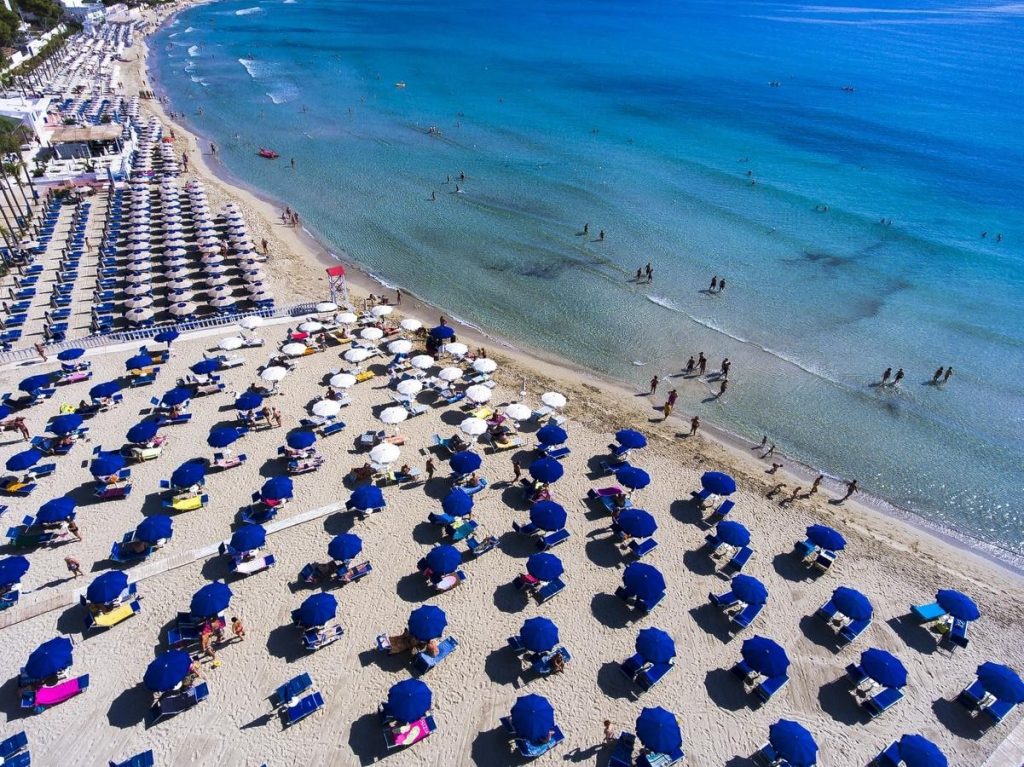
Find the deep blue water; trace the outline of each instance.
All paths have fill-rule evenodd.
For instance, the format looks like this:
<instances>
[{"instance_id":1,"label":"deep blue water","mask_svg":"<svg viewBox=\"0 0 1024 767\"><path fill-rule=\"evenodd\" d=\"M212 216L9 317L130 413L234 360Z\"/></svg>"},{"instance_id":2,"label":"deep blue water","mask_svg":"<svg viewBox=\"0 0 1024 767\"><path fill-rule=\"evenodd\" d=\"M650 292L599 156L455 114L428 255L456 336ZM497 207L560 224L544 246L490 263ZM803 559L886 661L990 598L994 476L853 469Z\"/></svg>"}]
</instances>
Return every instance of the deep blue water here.
<instances>
[{"instance_id":1,"label":"deep blue water","mask_svg":"<svg viewBox=\"0 0 1024 767\"><path fill-rule=\"evenodd\" d=\"M195 128L218 143L221 160L234 175L297 208L310 228L380 276L509 339L552 350L607 374L636 383L677 370L691 353L733 360L729 391L713 400L717 385L676 378L681 407L754 439L765 433L783 449L937 522L1003 547L1024 552L1024 527L1016 509L1024 486L1024 255L1024 105L1017 96L1023 76L1024 5L915 2L896 8L745 2L528 1L516 3L228 0L188 10L154 38L154 75ZM899 390L869 386L889 365L908 371ZM957 373L944 388L924 385L937 366L952 364ZM635 285L629 278L647 261L656 269L653 285ZM702 293L715 273L728 279L722 295ZM254 156L262 144L282 153L276 164Z\"/></svg>"}]
</instances>

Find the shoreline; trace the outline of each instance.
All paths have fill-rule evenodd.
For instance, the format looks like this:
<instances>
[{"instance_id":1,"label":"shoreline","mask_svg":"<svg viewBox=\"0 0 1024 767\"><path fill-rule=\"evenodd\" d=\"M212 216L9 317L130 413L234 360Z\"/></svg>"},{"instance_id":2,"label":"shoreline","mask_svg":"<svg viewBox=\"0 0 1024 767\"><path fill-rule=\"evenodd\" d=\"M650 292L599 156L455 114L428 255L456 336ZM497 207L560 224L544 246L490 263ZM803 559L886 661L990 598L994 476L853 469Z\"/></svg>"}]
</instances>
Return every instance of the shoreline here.
<instances>
[{"instance_id":1,"label":"shoreline","mask_svg":"<svg viewBox=\"0 0 1024 767\"><path fill-rule=\"evenodd\" d=\"M189 137L190 168L205 178L215 181L226 195L244 198L286 246L285 254L303 267L324 267L340 263L346 268L346 280L356 301L383 288L402 291L402 309L427 318L432 313L445 315L460 331L460 339L472 345L496 345L526 373L539 372L567 386L577 382L621 403L641 398L637 391L624 383L544 350L525 346L468 323L425 300L404 285L392 285L379 277L341 248L335 253L323 237L303 224L297 229L281 225L278 212L287 204L236 177L230 169L202 148L212 141L187 119L171 119L160 99L168 97L165 88L153 75L148 37L172 22L181 12L216 0L200 0L172 8L162 19L159 15L141 43L141 76L146 87L157 96L141 103L177 132ZM931 521L930 519L859 489L855 499L842 506L829 504L833 510L855 509L883 522L894 520L945 545L967 553L1024 581L1024 555ZM751 440L702 419L701 436L723 451L730 463L740 463L746 470L764 469L765 464L750 453ZM826 476L821 488L839 495L845 486L838 476L796 460L778 450L775 454L786 466L776 477L808 485L818 473ZM673 415L667 423L682 427L685 419ZM638 410L635 421L645 417L644 410ZM309 299L309 292L296 295ZM270 263L281 264L276 257Z\"/></svg>"}]
</instances>

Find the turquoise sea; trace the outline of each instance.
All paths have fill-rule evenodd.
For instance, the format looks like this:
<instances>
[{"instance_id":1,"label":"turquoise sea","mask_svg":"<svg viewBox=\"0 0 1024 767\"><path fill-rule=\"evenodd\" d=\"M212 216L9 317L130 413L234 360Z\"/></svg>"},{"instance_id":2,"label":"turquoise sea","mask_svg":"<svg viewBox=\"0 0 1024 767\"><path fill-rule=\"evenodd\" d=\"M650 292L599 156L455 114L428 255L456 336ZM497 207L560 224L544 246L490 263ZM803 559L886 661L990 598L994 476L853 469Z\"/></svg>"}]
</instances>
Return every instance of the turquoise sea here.
<instances>
[{"instance_id":1,"label":"turquoise sea","mask_svg":"<svg viewBox=\"0 0 1024 767\"><path fill-rule=\"evenodd\" d=\"M788 454L840 476L933 522L1005 550L1024 553L1024 386L1024 103L1018 97L1023 76L1024 4L920 0L894 5L549 0L517 2L390 0L225 0L187 10L154 36L152 74L174 109L219 147L220 160L232 176L294 206L312 232L381 277L511 341L542 348L636 385L680 369L689 355L704 351L715 369L725 356L733 362L727 394L714 400L717 386L675 377L680 407L757 442L764 433ZM870 386L888 365L908 372L900 388ZM941 364L957 371L945 387L926 385ZM652 263L653 283L632 283L636 268ZM727 279L722 294L704 293L713 274ZM256 157L260 145L282 153L275 163Z\"/></svg>"}]
</instances>

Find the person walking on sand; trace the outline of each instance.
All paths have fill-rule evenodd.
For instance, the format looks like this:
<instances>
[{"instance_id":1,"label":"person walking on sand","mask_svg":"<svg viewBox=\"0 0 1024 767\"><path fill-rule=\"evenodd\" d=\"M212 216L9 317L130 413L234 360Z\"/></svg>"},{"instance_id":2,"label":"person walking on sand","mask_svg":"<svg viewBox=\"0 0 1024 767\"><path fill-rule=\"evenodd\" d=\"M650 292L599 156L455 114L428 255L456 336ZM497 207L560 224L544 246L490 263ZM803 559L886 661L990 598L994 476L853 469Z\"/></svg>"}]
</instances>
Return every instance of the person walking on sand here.
<instances>
[{"instance_id":1,"label":"person walking on sand","mask_svg":"<svg viewBox=\"0 0 1024 767\"><path fill-rule=\"evenodd\" d=\"M820 473L814 480L810 489L807 496L815 495L818 491L820 484L823 480L824 476Z\"/></svg>"},{"instance_id":2,"label":"person walking on sand","mask_svg":"<svg viewBox=\"0 0 1024 767\"><path fill-rule=\"evenodd\" d=\"M767 458L773 455L775 450L776 446L773 442L768 449L761 457L763 459Z\"/></svg>"},{"instance_id":3,"label":"person walking on sand","mask_svg":"<svg viewBox=\"0 0 1024 767\"><path fill-rule=\"evenodd\" d=\"M660 382L659 378L656 374L650 381L650 386L649 395L654 395Z\"/></svg>"},{"instance_id":4,"label":"person walking on sand","mask_svg":"<svg viewBox=\"0 0 1024 767\"><path fill-rule=\"evenodd\" d=\"M271 413L272 417L278 428L282 427L283 421L281 412L275 407L273 407Z\"/></svg>"},{"instance_id":5,"label":"person walking on sand","mask_svg":"<svg viewBox=\"0 0 1024 767\"><path fill-rule=\"evenodd\" d=\"M603 723L604 728L603 733L604 743L607 745L613 743L618 739L614 732L612 721L607 719Z\"/></svg>"},{"instance_id":6,"label":"person walking on sand","mask_svg":"<svg viewBox=\"0 0 1024 767\"><path fill-rule=\"evenodd\" d=\"M695 362L694 358L691 354L684 369L684 373L688 376L692 374L696 363Z\"/></svg>"},{"instance_id":7,"label":"person walking on sand","mask_svg":"<svg viewBox=\"0 0 1024 767\"><path fill-rule=\"evenodd\" d=\"M244 625L238 617L231 617L231 627L234 638L235 637L241 641L244 641L246 637L246 630Z\"/></svg>"},{"instance_id":8,"label":"person walking on sand","mask_svg":"<svg viewBox=\"0 0 1024 767\"><path fill-rule=\"evenodd\" d=\"M689 436L695 436L697 433L700 426L700 422L699 417L695 415L691 420L690 424L691 426Z\"/></svg>"},{"instance_id":9,"label":"person walking on sand","mask_svg":"<svg viewBox=\"0 0 1024 767\"><path fill-rule=\"evenodd\" d=\"M765 474L766 473L771 474L776 474L779 469L783 467L783 463L779 462L773 462L770 469L766 470Z\"/></svg>"},{"instance_id":10,"label":"person walking on sand","mask_svg":"<svg viewBox=\"0 0 1024 767\"><path fill-rule=\"evenodd\" d=\"M64 561L67 569L72 575L76 579L83 574L81 570L81 564L75 559L69 556L64 558Z\"/></svg>"},{"instance_id":11,"label":"person walking on sand","mask_svg":"<svg viewBox=\"0 0 1024 767\"><path fill-rule=\"evenodd\" d=\"M847 488L846 492L844 496L838 500L838 504L843 502L852 496L854 492L858 489L857 484L857 480L855 479L847 482Z\"/></svg>"},{"instance_id":12,"label":"person walking on sand","mask_svg":"<svg viewBox=\"0 0 1024 767\"><path fill-rule=\"evenodd\" d=\"M904 370L901 368L899 368L896 373L893 380L893 385L895 386L899 384L904 377Z\"/></svg>"},{"instance_id":13,"label":"person walking on sand","mask_svg":"<svg viewBox=\"0 0 1024 767\"><path fill-rule=\"evenodd\" d=\"M48 360L45 349L42 343L36 342L34 345L35 350L45 364Z\"/></svg>"},{"instance_id":14,"label":"person walking on sand","mask_svg":"<svg viewBox=\"0 0 1024 767\"><path fill-rule=\"evenodd\" d=\"M709 292L713 293L717 290L718 284L718 279L716 274L712 279L710 285Z\"/></svg>"},{"instance_id":15,"label":"person walking on sand","mask_svg":"<svg viewBox=\"0 0 1024 767\"><path fill-rule=\"evenodd\" d=\"M427 474L427 481L432 480L435 472L435 465L432 457L428 457L425 464L425 470Z\"/></svg>"},{"instance_id":16,"label":"person walking on sand","mask_svg":"<svg viewBox=\"0 0 1024 767\"><path fill-rule=\"evenodd\" d=\"M26 424L24 417L18 417L9 422L9 423L21 433L23 441L28 441L31 436Z\"/></svg>"},{"instance_id":17,"label":"person walking on sand","mask_svg":"<svg viewBox=\"0 0 1024 767\"><path fill-rule=\"evenodd\" d=\"M667 398L667 403L673 407L676 403L678 396L677 390L673 388L670 391Z\"/></svg>"},{"instance_id":18,"label":"person walking on sand","mask_svg":"<svg viewBox=\"0 0 1024 767\"><path fill-rule=\"evenodd\" d=\"M670 416L673 409L673 403L667 400L664 405L662 409L663 415L663 420L666 420Z\"/></svg>"},{"instance_id":19,"label":"person walking on sand","mask_svg":"<svg viewBox=\"0 0 1024 767\"><path fill-rule=\"evenodd\" d=\"M67 528L68 532L74 536L78 542L81 542L83 539L78 526L74 519L70 519L67 524Z\"/></svg>"},{"instance_id":20,"label":"person walking on sand","mask_svg":"<svg viewBox=\"0 0 1024 767\"><path fill-rule=\"evenodd\" d=\"M700 352L698 358L698 374L702 376L706 373L707 360L703 352Z\"/></svg>"},{"instance_id":21,"label":"person walking on sand","mask_svg":"<svg viewBox=\"0 0 1024 767\"><path fill-rule=\"evenodd\" d=\"M400 307L402 298L402 292L400 289L396 289L395 296L395 305Z\"/></svg>"},{"instance_id":22,"label":"person walking on sand","mask_svg":"<svg viewBox=\"0 0 1024 767\"><path fill-rule=\"evenodd\" d=\"M942 380L943 383L947 382L953 373L953 368L951 367L947 367Z\"/></svg>"},{"instance_id":23,"label":"person walking on sand","mask_svg":"<svg viewBox=\"0 0 1024 767\"><path fill-rule=\"evenodd\" d=\"M780 492L786 487L786 483L777 483L766 493L766 497L770 499L772 498Z\"/></svg>"},{"instance_id":24,"label":"person walking on sand","mask_svg":"<svg viewBox=\"0 0 1024 767\"><path fill-rule=\"evenodd\" d=\"M791 504L797 500L798 495L803 487L797 486L792 492L790 496L782 501L783 504L787 505Z\"/></svg>"},{"instance_id":25,"label":"person walking on sand","mask_svg":"<svg viewBox=\"0 0 1024 767\"><path fill-rule=\"evenodd\" d=\"M765 449L767 444L767 435L765 434L762 439L759 445L756 445L751 448L752 450Z\"/></svg>"},{"instance_id":26,"label":"person walking on sand","mask_svg":"<svg viewBox=\"0 0 1024 767\"><path fill-rule=\"evenodd\" d=\"M271 410L269 406L263 406L265 407L261 410L261 414L265 420L269 428L273 428L272 418L272 414Z\"/></svg>"},{"instance_id":27,"label":"person walking on sand","mask_svg":"<svg viewBox=\"0 0 1024 767\"><path fill-rule=\"evenodd\" d=\"M520 482L522 475L522 471L520 463L516 459L512 459L512 467L514 478L513 482Z\"/></svg>"}]
</instances>

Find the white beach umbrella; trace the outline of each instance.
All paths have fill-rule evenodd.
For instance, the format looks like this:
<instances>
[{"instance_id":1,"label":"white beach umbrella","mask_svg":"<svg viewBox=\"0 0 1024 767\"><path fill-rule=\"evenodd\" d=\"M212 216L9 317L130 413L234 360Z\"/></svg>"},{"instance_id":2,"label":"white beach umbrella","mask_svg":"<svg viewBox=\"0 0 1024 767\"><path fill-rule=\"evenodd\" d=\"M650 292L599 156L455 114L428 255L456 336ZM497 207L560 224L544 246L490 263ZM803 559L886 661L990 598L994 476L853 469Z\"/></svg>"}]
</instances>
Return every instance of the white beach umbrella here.
<instances>
[{"instance_id":1,"label":"white beach umbrella","mask_svg":"<svg viewBox=\"0 0 1024 767\"><path fill-rule=\"evenodd\" d=\"M371 314L376 317L381 318L390 315L394 311L394 307L387 305L379 305L371 308Z\"/></svg>"},{"instance_id":2,"label":"white beach umbrella","mask_svg":"<svg viewBox=\"0 0 1024 767\"><path fill-rule=\"evenodd\" d=\"M467 399L477 404L482 404L488 402L492 396L492 391L488 387L481 385L474 385L467 388L465 394Z\"/></svg>"},{"instance_id":3,"label":"white beach umbrella","mask_svg":"<svg viewBox=\"0 0 1024 767\"><path fill-rule=\"evenodd\" d=\"M366 340L375 341L380 340L383 336L383 332L380 328L372 327L368 327L360 331L360 337Z\"/></svg>"},{"instance_id":4,"label":"white beach umbrella","mask_svg":"<svg viewBox=\"0 0 1024 767\"><path fill-rule=\"evenodd\" d=\"M266 285L262 282L255 282L244 285L244 289L252 296L264 292Z\"/></svg>"},{"instance_id":5,"label":"white beach umbrella","mask_svg":"<svg viewBox=\"0 0 1024 767\"><path fill-rule=\"evenodd\" d=\"M140 308L138 309L131 309L126 312L126 319L132 323L140 323L150 320L154 317L154 313L151 309L145 308Z\"/></svg>"},{"instance_id":6,"label":"white beach umbrella","mask_svg":"<svg viewBox=\"0 0 1024 767\"><path fill-rule=\"evenodd\" d=\"M143 253L149 251L150 245L147 237L145 241L135 242L129 246L129 250L134 253Z\"/></svg>"},{"instance_id":7,"label":"white beach umbrella","mask_svg":"<svg viewBox=\"0 0 1024 767\"><path fill-rule=\"evenodd\" d=\"M128 274L143 275L148 278L154 267L152 262L148 260L139 260L137 261L129 262L126 266Z\"/></svg>"},{"instance_id":8,"label":"white beach umbrella","mask_svg":"<svg viewBox=\"0 0 1024 767\"><path fill-rule=\"evenodd\" d=\"M454 342L445 345L444 348L445 352L454 356L464 356L468 351L468 347L464 344L460 342Z\"/></svg>"},{"instance_id":9,"label":"white beach umbrella","mask_svg":"<svg viewBox=\"0 0 1024 767\"><path fill-rule=\"evenodd\" d=\"M230 351L236 350L244 346L244 341L240 337L232 336L233 337L228 337L221 340L218 345L221 350Z\"/></svg>"},{"instance_id":10,"label":"white beach umbrella","mask_svg":"<svg viewBox=\"0 0 1024 767\"><path fill-rule=\"evenodd\" d=\"M352 348L345 352L343 356L345 360L354 363L361 363L370 356L368 351L366 349L358 348Z\"/></svg>"},{"instance_id":11,"label":"white beach umbrella","mask_svg":"<svg viewBox=\"0 0 1024 767\"><path fill-rule=\"evenodd\" d=\"M288 370L286 368L278 366L272 366L264 369L260 375L260 378L265 381L276 383L282 380L288 374Z\"/></svg>"},{"instance_id":12,"label":"white beach umbrella","mask_svg":"<svg viewBox=\"0 0 1024 767\"><path fill-rule=\"evenodd\" d=\"M211 275L218 275L225 274L229 268L227 264L222 263L220 264L216 264L204 265L203 269L206 274Z\"/></svg>"},{"instance_id":13,"label":"white beach umbrella","mask_svg":"<svg viewBox=\"0 0 1024 767\"><path fill-rule=\"evenodd\" d=\"M413 346L412 342L404 339L399 339L388 344L388 350L394 354L407 354L411 351Z\"/></svg>"},{"instance_id":14,"label":"white beach umbrella","mask_svg":"<svg viewBox=\"0 0 1024 767\"><path fill-rule=\"evenodd\" d=\"M136 309L145 308L151 306L154 300L148 295L140 295L140 296L128 299L125 303L125 306L130 309Z\"/></svg>"},{"instance_id":15,"label":"white beach umbrella","mask_svg":"<svg viewBox=\"0 0 1024 767\"><path fill-rule=\"evenodd\" d=\"M375 463L382 465L388 465L398 460L401 452L399 446L389 443L381 443L372 448L369 455L371 460Z\"/></svg>"},{"instance_id":16,"label":"white beach umbrella","mask_svg":"<svg viewBox=\"0 0 1024 767\"><path fill-rule=\"evenodd\" d=\"M328 418L337 416L341 409L341 405L336 401L324 399L318 401L313 405L312 410L313 414L322 417Z\"/></svg>"},{"instance_id":17,"label":"white beach umbrella","mask_svg":"<svg viewBox=\"0 0 1024 767\"><path fill-rule=\"evenodd\" d=\"M180 280L189 284L191 284L191 280L186 280L187 276L191 273L191 269L186 266L176 266L166 269L165 274L168 277L176 281Z\"/></svg>"},{"instance_id":18,"label":"white beach umbrella","mask_svg":"<svg viewBox=\"0 0 1024 767\"><path fill-rule=\"evenodd\" d=\"M179 302L172 305L169 310L171 314L178 317L190 315L195 312L197 307L194 303L187 301Z\"/></svg>"},{"instance_id":19,"label":"white beach umbrella","mask_svg":"<svg viewBox=\"0 0 1024 767\"><path fill-rule=\"evenodd\" d=\"M415 368L422 370L426 370L435 365L436 363L433 357L423 354L414 356L410 360L410 364Z\"/></svg>"},{"instance_id":20,"label":"white beach umbrella","mask_svg":"<svg viewBox=\"0 0 1024 767\"><path fill-rule=\"evenodd\" d=\"M169 239L165 239L164 243L165 247L170 248L187 248L187 243L183 238L179 237L173 237Z\"/></svg>"},{"instance_id":21,"label":"white beach umbrella","mask_svg":"<svg viewBox=\"0 0 1024 767\"><path fill-rule=\"evenodd\" d=\"M387 408L380 413L379 417L382 423L389 425L395 425L402 422L408 418L408 412L404 407L398 406Z\"/></svg>"},{"instance_id":22,"label":"white beach umbrella","mask_svg":"<svg viewBox=\"0 0 1024 767\"><path fill-rule=\"evenodd\" d=\"M402 395L411 397L416 395L423 389L423 385L420 381L413 379L406 379L398 383L396 389Z\"/></svg>"},{"instance_id":23,"label":"white beach umbrella","mask_svg":"<svg viewBox=\"0 0 1024 767\"><path fill-rule=\"evenodd\" d=\"M355 385L356 381L355 376L347 373L340 373L333 376L329 381L329 386L340 389L347 389Z\"/></svg>"},{"instance_id":24,"label":"white beach umbrella","mask_svg":"<svg viewBox=\"0 0 1024 767\"><path fill-rule=\"evenodd\" d=\"M215 254L206 254L201 257L202 262L207 265L213 265L223 263L224 258L219 252Z\"/></svg>"},{"instance_id":25,"label":"white beach umbrella","mask_svg":"<svg viewBox=\"0 0 1024 767\"><path fill-rule=\"evenodd\" d=\"M336 316L336 321L341 324L354 324L358 320L357 316L353 313L349 312L343 312Z\"/></svg>"},{"instance_id":26,"label":"white beach umbrella","mask_svg":"<svg viewBox=\"0 0 1024 767\"><path fill-rule=\"evenodd\" d=\"M565 396L559 392L545 392L541 397L541 402L546 406L557 409L565 406L567 401Z\"/></svg>"},{"instance_id":27,"label":"white beach umbrella","mask_svg":"<svg viewBox=\"0 0 1024 767\"><path fill-rule=\"evenodd\" d=\"M263 321L261 317L253 315L255 316L249 316L242 319L239 324L243 328L249 330L253 330L263 325Z\"/></svg>"},{"instance_id":28,"label":"white beach umbrella","mask_svg":"<svg viewBox=\"0 0 1024 767\"><path fill-rule=\"evenodd\" d=\"M461 369L454 367L445 367L439 371L437 377L442 380L448 382L453 382L459 379L463 376L463 372Z\"/></svg>"},{"instance_id":29,"label":"white beach umbrella","mask_svg":"<svg viewBox=\"0 0 1024 767\"><path fill-rule=\"evenodd\" d=\"M152 289L151 285L146 282L139 282L128 286L124 291L130 296L142 296L151 293Z\"/></svg>"},{"instance_id":30,"label":"white beach umbrella","mask_svg":"<svg viewBox=\"0 0 1024 767\"><path fill-rule=\"evenodd\" d=\"M521 403L511 403L504 408L504 414L510 419L514 421L522 421L531 417L532 411L530 407Z\"/></svg>"},{"instance_id":31,"label":"white beach umbrella","mask_svg":"<svg viewBox=\"0 0 1024 767\"><path fill-rule=\"evenodd\" d=\"M330 302L321 302L316 305L316 311L321 313L328 312L335 312L338 308L337 304ZM260 270L256 266L255 271ZM242 271L247 271L244 267Z\"/></svg>"},{"instance_id":32,"label":"white beach umbrella","mask_svg":"<svg viewBox=\"0 0 1024 767\"><path fill-rule=\"evenodd\" d=\"M290 357L296 357L303 356L307 350L307 345L300 343L288 343L281 347L281 352Z\"/></svg>"},{"instance_id":33,"label":"white beach umbrella","mask_svg":"<svg viewBox=\"0 0 1024 767\"><path fill-rule=\"evenodd\" d=\"M421 321L413 318L405 318L400 323L400 327L404 330L411 332L415 332L422 328L423 325Z\"/></svg>"},{"instance_id":34,"label":"white beach umbrella","mask_svg":"<svg viewBox=\"0 0 1024 767\"><path fill-rule=\"evenodd\" d=\"M249 300L256 302L273 302L273 297L271 293L267 291L260 290L259 292L250 292Z\"/></svg>"},{"instance_id":35,"label":"white beach umbrella","mask_svg":"<svg viewBox=\"0 0 1024 767\"><path fill-rule=\"evenodd\" d=\"M481 358L473 361L473 369L479 373L484 374L489 374L495 371L498 366L494 360L487 358Z\"/></svg>"},{"instance_id":36,"label":"white beach umbrella","mask_svg":"<svg viewBox=\"0 0 1024 767\"><path fill-rule=\"evenodd\" d=\"M191 262L186 257L179 256L168 258L165 257L163 264L165 268L183 268L189 266Z\"/></svg>"},{"instance_id":37,"label":"white beach umbrella","mask_svg":"<svg viewBox=\"0 0 1024 767\"><path fill-rule=\"evenodd\" d=\"M473 417L468 417L461 422L459 427L462 432L470 436L477 437L483 434L487 429L487 425L485 421L479 418Z\"/></svg>"},{"instance_id":38,"label":"white beach umbrella","mask_svg":"<svg viewBox=\"0 0 1024 767\"><path fill-rule=\"evenodd\" d=\"M230 278L223 274L218 275L211 275L205 280L207 284L212 287L224 286L230 283Z\"/></svg>"},{"instance_id":39,"label":"white beach umbrella","mask_svg":"<svg viewBox=\"0 0 1024 767\"><path fill-rule=\"evenodd\" d=\"M234 305L236 303L236 299L232 296L228 295L218 295L209 300L209 304L215 308L220 309Z\"/></svg>"},{"instance_id":40,"label":"white beach umbrella","mask_svg":"<svg viewBox=\"0 0 1024 767\"><path fill-rule=\"evenodd\" d=\"M299 330L305 332L316 332L321 331L324 327L322 323L313 321L302 322L298 327Z\"/></svg>"},{"instance_id":41,"label":"white beach umbrella","mask_svg":"<svg viewBox=\"0 0 1024 767\"><path fill-rule=\"evenodd\" d=\"M163 254L165 259L172 258L181 258L187 256L187 250L183 248L168 248Z\"/></svg>"}]
</instances>

